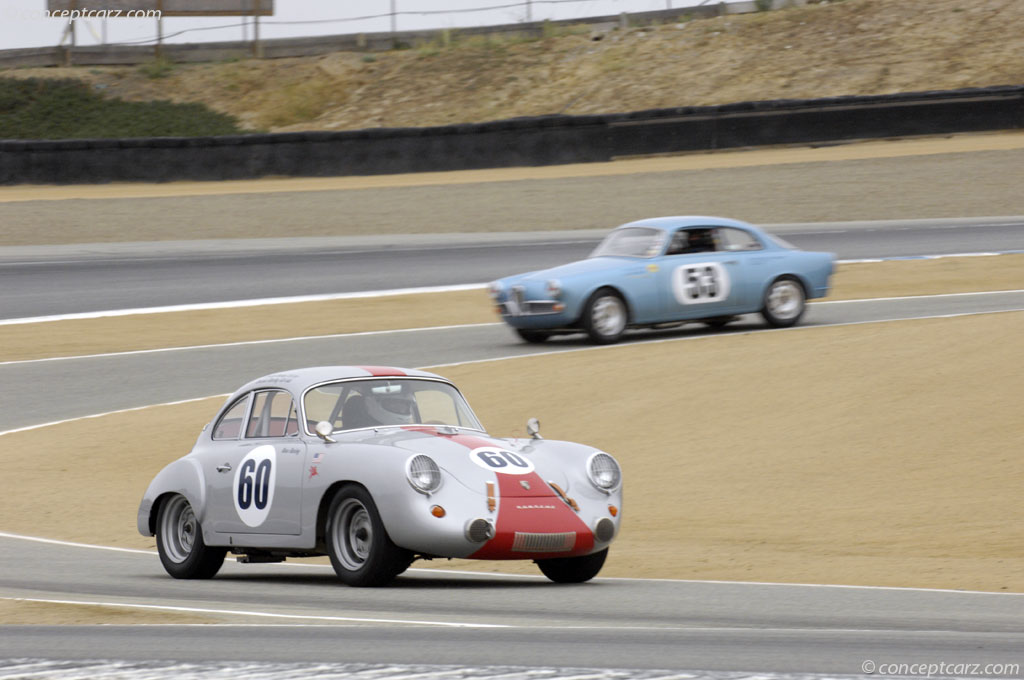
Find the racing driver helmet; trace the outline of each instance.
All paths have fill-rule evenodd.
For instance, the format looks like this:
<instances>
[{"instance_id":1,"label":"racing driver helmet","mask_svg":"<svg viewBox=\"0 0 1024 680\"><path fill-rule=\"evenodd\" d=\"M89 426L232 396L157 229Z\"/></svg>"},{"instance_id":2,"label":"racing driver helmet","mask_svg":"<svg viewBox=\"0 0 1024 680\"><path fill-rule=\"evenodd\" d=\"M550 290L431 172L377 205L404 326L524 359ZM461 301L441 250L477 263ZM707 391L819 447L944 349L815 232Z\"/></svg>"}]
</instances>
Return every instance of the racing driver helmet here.
<instances>
[{"instance_id":1,"label":"racing driver helmet","mask_svg":"<svg viewBox=\"0 0 1024 680\"><path fill-rule=\"evenodd\" d=\"M395 425L410 424L415 422L415 402L411 397L399 394L376 394L372 393L366 396L366 404L368 415L382 425Z\"/></svg>"}]
</instances>

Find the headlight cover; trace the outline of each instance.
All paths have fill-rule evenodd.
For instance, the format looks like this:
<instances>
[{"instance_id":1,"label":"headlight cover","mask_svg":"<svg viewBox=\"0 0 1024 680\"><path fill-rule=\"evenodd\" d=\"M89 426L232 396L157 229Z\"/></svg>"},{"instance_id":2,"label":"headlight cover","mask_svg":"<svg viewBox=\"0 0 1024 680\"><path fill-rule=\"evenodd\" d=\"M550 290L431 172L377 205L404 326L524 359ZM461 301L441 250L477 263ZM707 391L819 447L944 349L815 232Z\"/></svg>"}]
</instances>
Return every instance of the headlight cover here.
<instances>
[{"instance_id":1,"label":"headlight cover","mask_svg":"<svg viewBox=\"0 0 1024 680\"><path fill-rule=\"evenodd\" d=\"M562 287L561 282L557 279L551 279L546 282L546 290L549 295L553 298L560 298L562 291Z\"/></svg>"},{"instance_id":2,"label":"headlight cover","mask_svg":"<svg viewBox=\"0 0 1024 680\"><path fill-rule=\"evenodd\" d=\"M435 461L426 455L418 454L410 458L406 464L406 473L408 481L415 490L428 495L436 491L440 486L442 480L440 470Z\"/></svg>"},{"instance_id":3,"label":"headlight cover","mask_svg":"<svg viewBox=\"0 0 1024 680\"><path fill-rule=\"evenodd\" d=\"M490 297L495 301L499 300L503 291L503 285L498 281L494 281L489 284L488 288Z\"/></svg>"},{"instance_id":4,"label":"headlight cover","mask_svg":"<svg viewBox=\"0 0 1024 680\"><path fill-rule=\"evenodd\" d=\"M621 483L621 469L613 457L606 453L600 452L594 452L587 461L587 474L592 484L602 491L609 492L618 488Z\"/></svg>"}]
</instances>

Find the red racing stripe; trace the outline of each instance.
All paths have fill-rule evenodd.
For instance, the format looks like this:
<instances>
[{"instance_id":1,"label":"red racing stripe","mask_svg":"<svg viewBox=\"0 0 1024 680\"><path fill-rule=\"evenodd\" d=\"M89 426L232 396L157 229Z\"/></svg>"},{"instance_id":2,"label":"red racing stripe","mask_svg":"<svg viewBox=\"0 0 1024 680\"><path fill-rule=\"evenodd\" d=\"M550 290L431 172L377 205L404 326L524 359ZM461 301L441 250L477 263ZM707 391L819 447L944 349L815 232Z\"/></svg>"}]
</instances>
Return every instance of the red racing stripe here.
<instances>
[{"instance_id":1,"label":"red racing stripe","mask_svg":"<svg viewBox=\"0 0 1024 680\"><path fill-rule=\"evenodd\" d=\"M407 376L407 374L401 369L383 366L357 366L355 367L366 371L375 377L396 376Z\"/></svg>"},{"instance_id":2,"label":"red racing stripe","mask_svg":"<svg viewBox=\"0 0 1024 680\"><path fill-rule=\"evenodd\" d=\"M473 559L539 559L583 555L593 550L594 538L592 531L535 471L524 474L493 473L497 481L498 511L495 523L495 536L469 557ZM525 552L512 550L516 533L546 534L571 533L576 535L572 546L568 551L554 552ZM406 427L405 430L413 430L445 438L462 445L471 451L482 447L501 448L500 443L477 436L464 434L446 434L427 427ZM520 481L528 482L529 490L524 488Z\"/></svg>"}]
</instances>

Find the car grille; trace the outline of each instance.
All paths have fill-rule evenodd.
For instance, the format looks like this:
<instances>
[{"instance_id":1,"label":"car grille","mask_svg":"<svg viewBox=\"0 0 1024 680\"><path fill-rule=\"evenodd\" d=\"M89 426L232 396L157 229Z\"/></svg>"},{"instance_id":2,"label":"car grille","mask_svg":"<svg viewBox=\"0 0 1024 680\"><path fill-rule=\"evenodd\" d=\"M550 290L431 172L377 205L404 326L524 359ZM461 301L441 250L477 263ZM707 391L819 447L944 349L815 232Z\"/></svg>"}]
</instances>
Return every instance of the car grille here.
<instances>
[{"instance_id":1,"label":"car grille","mask_svg":"<svg viewBox=\"0 0 1024 680\"><path fill-rule=\"evenodd\" d=\"M571 550L575 546L576 532L554 533L535 533L515 532L512 550L519 552L563 552Z\"/></svg>"}]
</instances>

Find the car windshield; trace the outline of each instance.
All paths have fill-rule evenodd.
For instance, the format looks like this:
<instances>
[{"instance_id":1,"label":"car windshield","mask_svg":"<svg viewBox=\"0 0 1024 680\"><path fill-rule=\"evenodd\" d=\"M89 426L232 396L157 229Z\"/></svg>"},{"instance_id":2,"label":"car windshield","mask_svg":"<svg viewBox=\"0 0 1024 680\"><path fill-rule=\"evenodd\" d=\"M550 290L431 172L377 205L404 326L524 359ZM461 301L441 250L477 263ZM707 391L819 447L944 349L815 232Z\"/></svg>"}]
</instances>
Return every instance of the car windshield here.
<instances>
[{"instance_id":1,"label":"car windshield","mask_svg":"<svg viewBox=\"0 0 1024 680\"><path fill-rule=\"evenodd\" d=\"M335 431L395 425L440 425L479 430L484 430L460 393L451 385L439 380L396 378L345 380L317 386L307 391L303 400L307 428L311 431L318 422L325 421L331 423Z\"/></svg>"},{"instance_id":2,"label":"car windshield","mask_svg":"<svg viewBox=\"0 0 1024 680\"><path fill-rule=\"evenodd\" d=\"M613 230L592 253L589 257L617 256L647 258L657 256L661 252L666 233L659 229L639 227L628 227Z\"/></svg>"}]
</instances>

